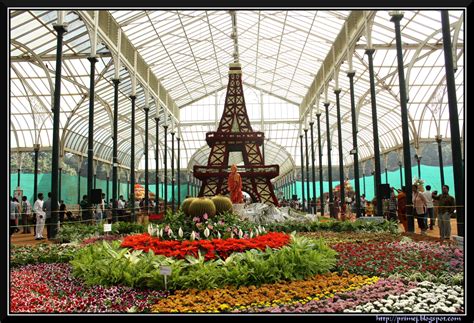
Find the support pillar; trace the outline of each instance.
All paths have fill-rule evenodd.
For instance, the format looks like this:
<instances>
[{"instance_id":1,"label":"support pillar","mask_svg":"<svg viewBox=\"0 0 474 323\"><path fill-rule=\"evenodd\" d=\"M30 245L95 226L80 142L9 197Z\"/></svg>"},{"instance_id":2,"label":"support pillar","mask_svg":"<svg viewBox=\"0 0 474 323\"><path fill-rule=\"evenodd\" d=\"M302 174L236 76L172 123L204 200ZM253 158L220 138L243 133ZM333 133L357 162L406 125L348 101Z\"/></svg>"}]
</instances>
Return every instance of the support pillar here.
<instances>
[{"instance_id":1,"label":"support pillar","mask_svg":"<svg viewBox=\"0 0 474 323\"><path fill-rule=\"evenodd\" d=\"M106 203L107 205L109 202L109 181L110 177L108 175L106 178Z\"/></svg>"},{"instance_id":2,"label":"support pillar","mask_svg":"<svg viewBox=\"0 0 474 323\"><path fill-rule=\"evenodd\" d=\"M446 81L448 96L449 116L451 135L451 141L454 179L456 206L457 228L459 236L464 237L465 235L465 212L464 208L465 198L465 182L463 166L464 163L462 154L457 104L455 79L454 70L449 18L448 10L441 10L441 16L443 36L443 45L445 61Z\"/></svg>"},{"instance_id":3,"label":"support pillar","mask_svg":"<svg viewBox=\"0 0 474 323\"><path fill-rule=\"evenodd\" d=\"M131 198L132 207L131 210L131 216L132 222L136 222L135 209L135 193L134 189L135 185L135 109L136 95L130 95L131 103L132 103L131 108L131 148L130 171L130 190L129 195Z\"/></svg>"},{"instance_id":4,"label":"support pillar","mask_svg":"<svg viewBox=\"0 0 474 323\"><path fill-rule=\"evenodd\" d=\"M181 203L181 190L180 171L180 139L181 138L177 137L177 209L180 207Z\"/></svg>"},{"instance_id":5,"label":"support pillar","mask_svg":"<svg viewBox=\"0 0 474 323\"><path fill-rule=\"evenodd\" d=\"M306 210L305 205L305 198L304 179L304 168L303 141L303 134L301 134L300 137L300 144L301 162L301 172L300 170L301 175L301 179L302 197L302 207L303 211Z\"/></svg>"},{"instance_id":6,"label":"support pillar","mask_svg":"<svg viewBox=\"0 0 474 323\"><path fill-rule=\"evenodd\" d=\"M341 126L340 103L340 94L341 90L337 88L334 92L336 95L337 122L338 136L338 142L339 162L339 166L340 188L340 197L341 205L345 205L345 196L344 173L344 169L342 149L342 133Z\"/></svg>"},{"instance_id":7,"label":"support pillar","mask_svg":"<svg viewBox=\"0 0 474 323\"><path fill-rule=\"evenodd\" d=\"M325 103L324 103L326 115L326 123L327 139L328 161L328 170L329 192L329 207L330 217L337 218L337 216L334 212L333 189L332 191L332 173L331 152L331 140L330 136L329 115L329 103L327 102Z\"/></svg>"},{"instance_id":8,"label":"support pillar","mask_svg":"<svg viewBox=\"0 0 474 323\"><path fill-rule=\"evenodd\" d=\"M380 193L379 195L378 189L381 182L380 152L379 143L378 126L377 111L376 102L375 83L375 79L373 63L373 55L376 49L370 48L364 50L368 57L369 66L370 84L372 115L373 134L374 142L375 171L374 178L376 199L377 203L376 208L376 216L383 216L383 212L382 197Z\"/></svg>"},{"instance_id":9,"label":"support pillar","mask_svg":"<svg viewBox=\"0 0 474 323\"><path fill-rule=\"evenodd\" d=\"M321 113L319 110L317 113L317 118L318 138L318 143L319 163L319 170L320 190L320 199L321 211L321 215L324 215L324 205L325 201L324 196L323 179L322 158L321 136L320 127L320 121Z\"/></svg>"},{"instance_id":10,"label":"support pillar","mask_svg":"<svg viewBox=\"0 0 474 323\"><path fill-rule=\"evenodd\" d=\"M59 168L58 173L59 173L58 176L59 174L58 183L58 200L60 203L61 199L62 182L62 168ZM19 187L19 184L18 185Z\"/></svg>"},{"instance_id":11,"label":"support pillar","mask_svg":"<svg viewBox=\"0 0 474 323\"><path fill-rule=\"evenodd\" d=\"M21 170L19 167L17 170L17 187L20 187L20 178Z\"/></svg>"},{"instance_id":12,"label":"support pillar","mask_svg":"<svg viewBox=\"0 0 474 323\"><path fill-rule=\"evenodd\" d=\"M354 172L354 179L356 206L356 218L359 218L361 216L360 193L359 168L358 152L358 148L357 133L358 133L357 122L355 106L354 89L354 80L355 72L350 70L347 74L348 78L349 76L350 86L351 109L352 129L353 149L352 149ZM363 176L364 186L364 195L366 194L365 183L365 166L364 169Z\"/></svg>"},{"instance_id":13,"label":"support pillar","mask_svg":"<svg viewBox=\"0 0 474 323\"><path fill-rule=\"evenodd\" d=\"M170 134L171 134L171 182L171 194L172 202L171 200L172 207L172 211L174 214L175 210L175 171L174 148L174 137L175 133L173 129Z\"/></svg>"},{"instance_id":14,"label":"support pillar","mask_svg":"<svg viewBox=\"0 0 474 323\"><path fill-rule=\"evenodd\" d=\"M38 194L37 190L38 180L37 181L38 173L38 158L40 145L38 144L34 144L34 186L33 190L34 190L33 196L33 200L31 204L33 205L37 198L37 194Z\"/></svg>"},{"instance_id":15,"label":"support pillar","mask_svg":"<svg viewBox=\"0 0 474 323\"><path fill-rule=\"evenodd\" d=\"M442 143L442 136L440 135L438 135L434 137L436 141L438 146L439 165L440 171L440 177L442 187L444 184L445 186L444 172L443 159L441 141Z\"/></svg>"},{"instance_id":16,"label":"support pillar","mask_svg":"<svg viewBox=\"0 0 474 323\"><path fill-rule=\"evenodd\" d=\"M159 190L159 139L159 124L160 118L155 117L155 124L156 122L155 129L156 146L155 151L155 183L156 187L155 206L155 213L158 214L159 212L159 195L160 197Z\"/></svg>"},{"instance_id":17,"label":"support pillar","mask_svg":"<svg viewBox=\"0 0 474 323\"><path fill-rule=\"evenodd\" d=\"M400 181L400 188L403 188L404 184L403 186L403 180L402 167L402 163L400 160L398 163L399 167Z\"/></svg>"},{"instance_id":18,"label":"support pillar","mask_svg":"<svg viewBox=\"0 0 474 323\"><path fill-rule=\"evenodd\" d=\"M417 162L418 178L421 179L421 159L422 157L417 154L416 153L415 158Z\"/></svg>"},{"instance_id":19,"label":"support pillar","mask_svg":"<svg viewBox=\"0 0 474 323\"><path fill-rule=\"evenodd\" d=\"M311 130L311 173L313 181L313 189L314 209L314 214L318 214L318 204L316 200L316 177L314 163L315 159L314 158L314 140L313 131L314 121L309 122L309 126Z\"/></svg>"},{"instance_id":20,"label":"support pillar","mask_svg":"<svg viewBox=\"0 0 474 323\"><path fill-rule=\"evenodd\" d=\"M118 184L117 186L118 180L118 145L117 147L118 141L118 88L120 80L116 78L112 80L114 85L114 104L113 119L114 117L113 126L113 137L112 135L113 143L113 150L112 154L113 156L112 179L112 196L113 202L112 209L113 219L117 222L117 212L116 210L118 206L117 202L118 198Z\"/></svg>"},{"instance_id":21,"label":"support pillar","mask_svg":"<svg viewBox=\"0 0 474 323\"><path fill-rule=\"evenodd\" d=\"M405 172L405 180L407 203L407 222L408 232L414 232L414 222L413 209L412 192L413 194L412 185L411 159L410 152L409 127L407 105L406 83L405 82L403 59L402 45L400 25L400 21L403 17L403 13L397 12L393 12L389 14L392 16L391 21L394 22L396 38L397 57L399 81L402 129L403 147L403 156Z\"/></svg>"},{"instance_id":22,"label":"support pillar","mask_svg":"<svg viewBox=\"0 0 474 323\"><path fill-rule=\"evenodd\" d=\"M96 187L95 184L96 182L94 172L94 160L93 162L94 154L94 106L95 92L95 65L98 61L96 57L87 57L90 62L90 82L89 101L88 136L88 149L87 186L87 192L89 204L91 204L91 190Z\"/></svg>"},{"instance_id":23,"label":"support pillar","mask_svg":"<svg viewBox=\"0 0 474 323\"><path fill-rule=\"evenodd\" d=\"M149 176L148 171L149 173L148 160L148 126L149 128L148 119L149 107L146 106L144 109L145 115L145 141L144 145L145 167L145 205L146 215L150 214L149 213ZM146 105L149 102L145 102Z\"/></svg>"},{"instance_id":24,"label":"support pillar","mask_svg":"<svg viewBox=\"0 0 474 323\"><path fill-rule=\"evenodd\" d=\"M167 165L167 133L168 125L166 124L163 126L164 130L164 179L163 183L164 187L164 210L166 215L167 210L168 196L168 188L167 190L168 177L167 170L168 172Z\"/></svg>"},{"instance_id":25,"label":"support pillar","mask_svg":"<svg viewBox=\"0 0 474 323\"><path fill-rule=\"evenodd\" d=\"M67 30L63 24L58 23L53 26L57 33L56 64L55 83L53 109L53 127L52 150L52 160L51 183L51 191L52 195L51 200L51 224L50 239L55 239L57 234L58 226L57 228L58 217L58 182L59 156L60 142L59 138L60 116L61 81L62 73L62 57L63 35Z\"/></svg>"},{"instance_id":26,"label":"support pillar","mask_svg":"<svg viewBox=\"0 0 474 323\"><path fill-rule=\"evenodd\" d=\"M305 154L306 162L306 179L307 185L306 189L307 193L307 212L311 212L312 207L311 206L310 188L309 173L309 158L308 139L308 133L307 135L308 129L304 129L305 137L305 144L306 156Z\"/></svg>"},{"instance_id":27,"label":"support pillar","mask_svg":"<svg viewBox=\"0 0 474 323\"><path fill-rule=\"evenodd\" d=\"M80 204L81 198L81 181L80 170L80 166L79 169L77 170L78 182L78 186L77 184L78 188L77 195L78 204Z\"/></svg>"}]
</instances>

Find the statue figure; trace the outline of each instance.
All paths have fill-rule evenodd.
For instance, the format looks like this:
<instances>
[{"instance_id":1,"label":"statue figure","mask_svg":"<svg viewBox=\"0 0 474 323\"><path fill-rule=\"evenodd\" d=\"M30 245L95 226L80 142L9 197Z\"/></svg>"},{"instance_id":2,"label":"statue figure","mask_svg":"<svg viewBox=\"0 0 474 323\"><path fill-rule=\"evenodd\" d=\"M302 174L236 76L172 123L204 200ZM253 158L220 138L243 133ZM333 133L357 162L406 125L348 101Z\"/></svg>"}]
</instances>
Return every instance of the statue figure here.
<instances>
[{"instance_id":1,"label":"statue figure","mask_svg":"<svg viewBox=\"0 0 474 323\"><path fill-rule=\"evenodd\" d=\"M237 173L237 167L234 163L231 167L231 172L228 177L228 188L230 192L230 198L233 204L234 203L243 203L242 185L242 181L241 177L239 173Z\"/></svg>"}]
</instances>

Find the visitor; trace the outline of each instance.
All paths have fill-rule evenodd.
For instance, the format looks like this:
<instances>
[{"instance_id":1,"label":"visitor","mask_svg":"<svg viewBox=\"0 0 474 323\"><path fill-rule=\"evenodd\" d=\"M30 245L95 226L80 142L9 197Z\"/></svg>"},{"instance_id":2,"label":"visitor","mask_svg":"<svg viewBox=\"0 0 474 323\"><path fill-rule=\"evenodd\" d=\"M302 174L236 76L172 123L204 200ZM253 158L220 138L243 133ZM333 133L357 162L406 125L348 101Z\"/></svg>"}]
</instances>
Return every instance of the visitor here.
<instances>
[{"instance_id":1,"label":"visitor","mask_svg":"<svg viewBox=\"0 0 474 323\"><path fill-rule=\"evenodd\" d=\"M100 203L99 202L96 206L96 210L95 219L97 223L99 223L103 221L104 214L105 210L105 195L106 194L102 193Z\"/></svg>"},{"instance_id":2,"label":"visitor","mask_svg":"<svg viewBox=\"0 0 474 323\"><path fill-rule=\"evenodd\" d=\"M326 200L326 202L324 206L324 216L330 215L329 214L329 197L327 197Z\"/></svg>"},{"instance_id":3,"label":"visitor","mask_svg":"<svg viewBox=\"0 0 474 323\"><path fill-rule=\"evenodd\" d=\"M390 197L388 201L389 204L388 209L388 218L386 218L390 221L396 221L397 219L397 199L394 192L394 189L395 188L391 187L390 192Z\"/></svg>"},{"instance_id":4,"label":"visitor","mask_svg":"<svg viewBox=\"0 0 474 323\"><path fill-rule=\"evenodd\" d=\"M406 233L407 231L408 233L408 227L406 211L406 206L407 202L406 197L406 187L404 186L403 185L402 190L397 190L398 194L397 196L397 200L398 218L403 227Z\"/></svg>"},{"instance_id":5,"label":"visitor","mask_svg":"<svg viewBox=\"0 0 474 323\"><path fill-rule=\"evenodd\" d=\"M59 214L59 220L60 224L64 223L65 219L66 210L66 206L63 200L60 201Z\"/></svg>"},{"instance_id":6,"label":"visitor","mask_svg":"<svg viewBox=\"0 0 474 323\"><path fill-rule=\"evenodd\" d=\"M360 211L361 215L365 217L366 215L366 205L367 201L365 195L366 194L362 194L360 198Z\"/></svg>"},{"instance_id":7,"label":"visitor","mask_svg":"<svg viewBox=\"0 0 474 323\"><path fill-rule=\"evenodd\" d=\"M444 239L449 240L451 235L451 221L450 223L451 214L453 214L455 209L455 202L454 197L449 195L449 185L442 185L442 194L435 197L435 200L438 200L438 208L439 206L438 215L438 224L440 232L440 239L442 240Z\"/></svg>"},{"instance_id":8,"label":"visitor","mask_svg":"<svg viewBox=\"0 0 474 323\"><path fill-rule=\"evenodd\" d=\"M23 196L22 199L21 207L22 213L22 220L23 230L22 234L27 234L31 233L29 225L29 222L31 222L31 205L27 198L27 196Z\"/></svg>"},{"instance_id":9,"label":"visitor","mask_svg":"<svg viewBox=\"0 0 474 323\"><path fill-rule=\"evenodd\" d=\"M435 199L438 195L438 191L436 190L432 192L432 199L433 203L434 217L433 223L436 224L436 219L438 218L439 214L439 201Z\"/></svg>"},{"instance_id":10,"label":"visitor","mask_svg":"<svg viewBox=\"0 0 474 323\"><path fill-rule=\"evenodd\" d=\"M431 186L427 184L426 189L423 193L427 201L427 206L425 218L425 227L428 227L428 218L430 219L430 223L429 228L432 231L435 224L434 211L433 199L433 195L431 191Z\"/></svg>"},{"instance_id":11,"label":"visitor","mask_svg":"<svg viewBox=\"0 0 474 323\"><path fill-rule=\"evenodd\" d=\"M19 205L16 201L15 203L16 198L12 197L10 197L10 236L19 231L19 229L17 227L17 219L19 215L20 211L19 209Z\"/></svg>"},{"instance_id":12,"label":"visitor","mask_svg":"<svg viewBox=\"0 0 474 323\"><path fill-rule=\"evenodd\" d=\"M425 226L426 205L427 203L426 199L424 195L418 191L418 185L412 185L413 191L413 198L414 213L418 223L422 235L426 235L427 228Z\"/></svg>"},{"instance_id":13,"label":"visitor","mask_svg":"<svg viewBox=\"0 0 474 323\"><path fill-rule=\"evenodd\" d=\"M119 221L123 221L124 219L123 220L125 210L125 206L126 204L123 195L120 195L117 205L117 217L116 222Z\"/></svg>"},{"instance_id":14,"label":"visitor","mask_svg":"<svg viewBox=\"0 0 474 323\"><path fill-rule=\"evenodd\" d=\"M43 209L46 213L46 219L45 223L47 232L47 238L50 239L51 237L51 229L52 225L51 218L51 200L52 194L50 191L48 194L48 198L43 204Z\"/></svg>"},{"instance_id":15,"label":"visitor","mask_svg":"<svg viewBox=\"0 0 474 323\"><path fill-rule=\"evenodd\" d=\"M347 195L345 198L345 210L346 218L350 220L352 216L352 201L353 203L351 196Z\"/></svg>"},{"instance_id":16,"label":"visitor","mask_svg":"<svg viewBox=\"0 0 474 323\"><path fill-rule=\"evenodd\" d=\"M88 197L87 195L83 195L83 198L80 203L80 208L81 220L85 222L85 224L90 224L92 219L92 217L89 206Z\"/></svg>"},{"instance_id":17,"label":"visitor","mask_svg":"<svg viewBox=\"0 0 474 323\"><path fill-rule=\"evenodd\" d=\"M36 240L41 240L45 239L43 236L43 232L45 224L46 214L44 211L43 206L44 202L43 201L43 193L39 193L37 197L38 197L34 204L34 211L36 215L35 241Z\"/></svg>"},{"instance_id":18,"label":"visitor","mask_svg":"<svg viewBox=\"0 0 474 323\"><path fill-rule=\"evenodd\" d=\"M372 201L366 201L366 216L369 217L373 216L373 206L371 202Z\"/></svg>"}]
</instances>

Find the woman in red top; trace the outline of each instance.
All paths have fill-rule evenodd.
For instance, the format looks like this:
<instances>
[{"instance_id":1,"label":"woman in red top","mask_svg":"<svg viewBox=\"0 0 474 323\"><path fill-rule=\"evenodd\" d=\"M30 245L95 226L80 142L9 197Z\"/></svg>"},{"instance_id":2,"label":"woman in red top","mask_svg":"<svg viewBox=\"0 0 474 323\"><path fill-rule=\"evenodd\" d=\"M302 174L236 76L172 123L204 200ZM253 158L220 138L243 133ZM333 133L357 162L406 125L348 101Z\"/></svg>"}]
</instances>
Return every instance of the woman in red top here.
<instances>
[{"instance_id":1,"label":"woman in red top","mask_svg":"<svg viewBox=\"0 0 474 323\"><path fill-rule=\"evenodd\" d=\"M231 173L229 174L228 181L228 188L230 192L230 198L233 204L234 203L243 203L242 184L242 180L240 174L237 173L237 167L234 163L231 167Z\"/></svg>"}]
</instances>

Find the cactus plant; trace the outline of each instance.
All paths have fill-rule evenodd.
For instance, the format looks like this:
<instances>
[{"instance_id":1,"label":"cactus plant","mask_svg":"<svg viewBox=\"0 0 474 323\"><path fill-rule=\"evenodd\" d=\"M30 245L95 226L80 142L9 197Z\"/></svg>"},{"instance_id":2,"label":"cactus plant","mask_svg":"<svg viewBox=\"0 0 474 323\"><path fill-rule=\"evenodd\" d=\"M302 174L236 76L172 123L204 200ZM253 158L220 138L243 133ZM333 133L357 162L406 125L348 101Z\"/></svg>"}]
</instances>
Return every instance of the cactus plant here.
<instances>
[{"instance_id":1,"label":"cactus plant","mask_svg":"<svg viewBox=\"0 0 474 323\"><path fill-rule=\"evenodd\" d=\"M190 198L186 198L182 203L181 208L185 215L189 215L189 207L192 202L198 198L192 197L188 197Z\"/></svg>"},{"instance_id":2,"label":"cactus plant","mask_svg":"<svg viewBox=\"0 0 474 323\"><path fill-rule=\"evenodd\" d=\"M214 204L216 208L216 214L221 214L227 211L231 211L233 207L232 202L228 197L227 197L219 195L212 197L211 199Z\"/></svg>"},{"instance_id":3,"label":"cactus plant","mask_svg":"<svg viewBox=\"0 0 474 323\"><path fill-rule=\"evenodd\" d=\"M210 218L216 215L216 208L213 202L208 198L199 197L192 201L189 207L188 212L190 216L195 217L202 217L203 215L207 213L208 217Z\"/></svg>"}]
</instances>

